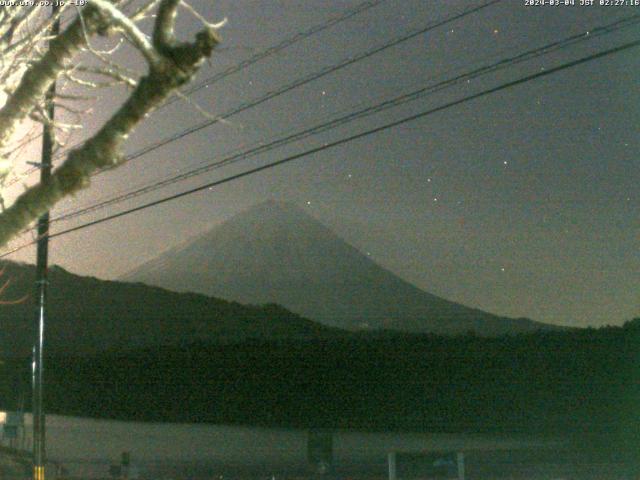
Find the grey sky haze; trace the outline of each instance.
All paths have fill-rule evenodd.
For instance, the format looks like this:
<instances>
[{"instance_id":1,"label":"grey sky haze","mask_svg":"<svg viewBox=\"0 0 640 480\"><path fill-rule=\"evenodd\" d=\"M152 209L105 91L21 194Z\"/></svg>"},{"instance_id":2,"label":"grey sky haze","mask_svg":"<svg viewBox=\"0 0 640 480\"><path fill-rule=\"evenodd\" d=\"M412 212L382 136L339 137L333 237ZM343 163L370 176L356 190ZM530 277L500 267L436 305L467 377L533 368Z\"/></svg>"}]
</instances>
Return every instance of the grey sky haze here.
<instances>
[{"instance_id":1,"label":"grey sky haze","mask_svg":"<svg viewBox=\"0 0 640 480\"><path fill-rule=\"evenodd\" d=\"M253 176L53 240L51 260L76 273L113 279L170 247L217 224L253 204L272 198L298 205L383 266L427 291L493 313L575 326L619 324L640 314L640 245L639 194L640 49L631 49L491 95ZM506 0L366 59L153 152L117 170L96 177L91 189L60 205L52 216L175 174L230 151L301 129L317 122L532 49L640 13L640 7L559 6L527 7L524 0ZM480 2L389 0L196 93L192 99L215 115L309 73ZM518 65L323 134L53 227L55 232L361 131L638 38L636 25ZM193 3L210 19L229 18L222 47L198 78L205 78L358 3L353 1L229 1ZM202 121L202 117L184 101L157 111L132 139L129 152ZM97 119L112 106L114 98L101 98L96 105ZM35 250L26 248L10 258L33 262ZM187 13L183 12L185 32L192 27ZM87 132L98 124L89 119Z\"/></svg>"}]
</instances>

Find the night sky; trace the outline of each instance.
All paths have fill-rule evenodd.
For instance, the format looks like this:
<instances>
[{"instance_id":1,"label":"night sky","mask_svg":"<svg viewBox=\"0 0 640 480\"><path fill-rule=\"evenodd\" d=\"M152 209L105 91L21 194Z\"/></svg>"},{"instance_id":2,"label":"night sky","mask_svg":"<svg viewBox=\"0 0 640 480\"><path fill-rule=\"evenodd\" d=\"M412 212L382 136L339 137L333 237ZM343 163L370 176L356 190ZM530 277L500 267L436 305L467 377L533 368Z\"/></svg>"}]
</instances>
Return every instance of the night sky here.
<instances>
[{"instance_id":1,"label":"night sky","mask_svg":"<svg viewBox=\"0 0 640 480\"><path fill-rule=\"evenodd\" d=\"M635 48L544 77L252 176L53 240L50 259L75 273L114 279L172 246L206 230L254 204L270 199L288 201L309 213L381 265L428 292L494 313L574 326L620 324L640 314L640 239L639 200L640 48ZM525 0L505 0L343 69L130 162L122 168L96 177L91 189L59 205L52 217L173 175L259 141L266 141L348 112L570 36L584 33L627 16L640 14L640 7L594 7L576 6L525 6ZM192 95L193 100L215 116L305 75L480 2L461 1L389 0ZM53 224L54 232L311 148L639 38L636 25L453 87L414 102L71 221ZM206 18L230 20L222 32L225 41L197 79L203 79L357 4L353 1L275 1L229 0L192 3ZM187 102L177 102L157 112L131 137L129 153L204 120ZM104 92L84 133L91 133L120 97L117 92ZM27 248L9 258L34 262L35 248ZM185 11L180 19L184 34L197 26ZM13 247L30 240L28 236L13 242Z\"/></svg>"}]
</instances>

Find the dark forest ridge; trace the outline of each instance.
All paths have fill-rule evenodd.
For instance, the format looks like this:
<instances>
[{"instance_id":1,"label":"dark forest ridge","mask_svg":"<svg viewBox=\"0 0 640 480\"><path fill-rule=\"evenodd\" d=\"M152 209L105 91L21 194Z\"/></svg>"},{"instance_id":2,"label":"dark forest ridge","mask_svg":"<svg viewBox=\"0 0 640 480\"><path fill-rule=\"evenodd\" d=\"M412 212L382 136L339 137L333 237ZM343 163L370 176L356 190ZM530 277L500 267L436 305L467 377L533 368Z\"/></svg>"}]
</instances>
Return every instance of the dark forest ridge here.
<instances>
[{"instance_id":1,"label":"dark forest ridge","mask_svg":"<svg viewBox=\"0 0 640 480\"><path fill-rule=\"evenodd\" d=\"M337 334L341 332L300 317L277 305L247 306L197 294L177 293L141 284L108 281L75 275L55 266L49 270L49 310L46 328L47 352L78 353L163 346L178 346L196 341L213 342L235 342L249 339L302 338ZM30 353L34 336L35 308L31 297L24 302L14 305L2 305L0 309L0 348L5 355ZM4 278L11 281L9 288L3 292L3 300L17 299L33 293L35 282L35 266L4 261Z\"/></svg>"},{"instance_id":2,"label":"dark forest ridge","mask_svg":"<svg viewBox=\"0 0 640 480\"><path fill-rule=\"evenodd\" d=\"M370 329L390 329L408 332L446 334L458 334L473 331L481 335L493 335L526 332L557 327L526 319L515 319L498 316L450 301L419 289L380 266L302 210L285 203L270 201L257 205L182 245L171 249L122 277L125 281L137 281L181 292L194 292L249 304L277 303L298 314L330 326L351 330Z\"/></svg>"},{"instance_id":3,"label":"dark forest ridge","mask_svg":"<svg viewBox=\"0 0 640 480\"><path fill-rule=\"evenodd\" d=\"M577 435L582 443L591 437L617 441L614 450L625 447L636 456L639 445L637 407L640 397L638 358L640 323L639 318L621 327L544 332L489 338L470 335L451 337L412 334L363 332L331 338L255 340L224 344L202 342L180 346L152 347L125 352L109 352L90 355L52 355L47 358L48 407L52 413L88 417L138 421L231 424L306 429L310 428L465 433L523 433ZM3 358L6 374L0 377L0 408L14 409L20 404L21 392L29 393L29 355L11 359Z\"/></svg>"}]
</instances>

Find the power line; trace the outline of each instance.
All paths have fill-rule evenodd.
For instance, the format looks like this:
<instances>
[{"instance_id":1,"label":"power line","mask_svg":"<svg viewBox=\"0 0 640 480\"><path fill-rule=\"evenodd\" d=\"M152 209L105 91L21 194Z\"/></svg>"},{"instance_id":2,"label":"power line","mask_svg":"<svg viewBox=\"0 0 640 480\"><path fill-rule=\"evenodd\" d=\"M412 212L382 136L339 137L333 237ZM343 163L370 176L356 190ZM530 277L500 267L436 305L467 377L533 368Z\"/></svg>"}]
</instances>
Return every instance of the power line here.
<instances>
[{"instance_id":1,"label":"power line","mask_svg":"<svg viewBox=\"0 0 640 480\"><path fill-rule=\"evenodd\" d=\"M434 29L465 17L502 1L503 0L491 0L481 5L468 8L461 12L431 23L382 44L359 54L345 59L337 64L329 66L298 79L291 83L269 92L262 96L240 105L211 120L207 120L149 145L125 157L124 162L133 160L162 147L228 118L273 99L311 82L398 45ZM105 169L95 172L92 176L98 175L111 169ZM10 182L6 186L12 186L17 180ZM29 170L22 175L27 175L33 171ZM77 144L71 147L76 148Z\"/></svg>"},{"instance_id":2,"label":"power line","mask_svg":"<svg viewBox=\"0 0 640 480\"><path fill-rule=\"evenodd\" d=\"M277 90L246 104L241 105L217 118L183 131L178 134L155 143L131 155L125 157L125 161L132 160L160 147L177 140L235 114L258 105L321 77L395 46L441 26L469 15L500 2L502 0L490 0L481 5L468 8L460 12L428 24L371 49L344 60L339 65L332 65L312 74L302 78ZM100 174L111 169L104 169L96 172L93 176Z\"/></svg>"},{"instance_id":3,"label":"power line","mask_svg":"<svg viewBox=\"0 0 640 480\"><path fill-rule=\"evenodd\" d=\"M236 107L211 120L207 120L149 145L133 153L126 156L124 161L129 161L140 157L148 153L221 121L273 99L311 82L349 66L416 37L429 31L457 20L500 2L501 0L491 0L481 5L468 8L461 12L431 23L425 26L398 37L366 51L345 59L337 64L331 65L298 79L291 83L269 92L264 95ZM96 172L94 176L110 170L104 169Z\"/></svg>"},{"instance_id":4,"label":"power line","mask_svg":"<svg viewBox=\"0 0 640 480\"><path fill-rule=\"evenodd\" d=\"M143 148L125 157L126 161L133 160L159 148L212 125L251 108L255 107L272 99L278 97L295 89L358 62L403 43L427 32L477 12L501 1L502 0L491 0L481 5L468 8L461 12L431 23L368 50L347 58L337 64L329 66L303 77L253 100L244 103L211 120L207 120ZM97 172L96 174L109 170L105 169Z\"/></svg>"},{"instance_id":5,"label":"power line","mask_svg":"<svg viewBox=\"0 0 640 480\"><path fill-rule=\"evenodd\" d=\"M479 98L553 74L585 63L640 46L640 39L600 52L533 74L522 77L442 105L438 107L432 108L374 128L316 147L252 169L169 196L96 220L49 235L50 238L58 237L146 209L195 193L240 179L313 154L345 144L428 116ZM7 256L31 245L36 241L15 248L1 255L0 258Z\"/></svg>"},{"instance_id":6,"label":"power line","mask_svg":"<svg viewBox=\"0 0 640 480\"><path fill-rule=\"evenodd\" d=\"M296 43L352 17L378 5L386 0L377 0L364 2L351 9L346 11L338 17L330 19L307 30L282 41L276 45L266 49L243 61L236 65L230 67L184 90L183 94L190 95L250 66L261 60L279 52L288 47ZM165 104L166 105L174 102L178 99L175 97Z\"/></svg>"},{"instance_id":7,"label":"power line","mask_svg":"<svg viewBox=\"0 0 640 480\"><path fill-rule=\"evenodd\" d=\"M266 58L276 54L296 43L309 38L340 23L379 5L387 0L367 0L350 9L346 10L336 17L330 18L305 30L283 40L276 44L261 51L242 61L235 65L231 66L216 74L183 91L183 95L190 95L248 67ZM159 109L163 108L175 102L180 97L173 97L166 102ZM23 173L21 176L26 176L38 170L38 168L31 168ZM81 143L77 143L65 149L66 152L77 147ZM7 186L11 186L19 180L8 182ZM55 158L60 158L61 154L57 154Z\"/></svg>"},{"instance_id":8,"label":"power line","mask_svg":"<svg viewBox=\"0 0 640 480\"><path fill-rule=\"evenodd\" d=\"M461 12L431 23L382 44L352 57L347 58L335 65L331 65L320 70L312 73L280 88L248 102L243 103L236 107L211 120L207 120L147 146L125 157L124 161L129 161L140 157L155 150L242 112L252 108L325 76L391 48L437 28L477 12L498 3L503 0L490 0L481 5L467 8ZM91 176L98 175L111 169L102 169Z\"/></svg>"},{"instance_id":9,"label":"power line","mask_svg":"<svg viewBox=\"0 0 640 480\"><path fill-rule=\"evenodd\" d=\"M640 22L640 15L634 15L603 26L589 30L589 35L581 34L571 36L508 58L503 59L497 62L413 91L331 120L283 137L268 143L261 143L254 147L244 151L240 150L220 160L210 162L205 165L171 177L141 187L100 202L55 217L52 221L62 221L101 209L187 179L276 148L328 130L336 128L345 124L418 99L480 76L498 71L525 61L533 59L582 42L589 41L599 36L625 28Z\"/></svg>"}]
</instances>

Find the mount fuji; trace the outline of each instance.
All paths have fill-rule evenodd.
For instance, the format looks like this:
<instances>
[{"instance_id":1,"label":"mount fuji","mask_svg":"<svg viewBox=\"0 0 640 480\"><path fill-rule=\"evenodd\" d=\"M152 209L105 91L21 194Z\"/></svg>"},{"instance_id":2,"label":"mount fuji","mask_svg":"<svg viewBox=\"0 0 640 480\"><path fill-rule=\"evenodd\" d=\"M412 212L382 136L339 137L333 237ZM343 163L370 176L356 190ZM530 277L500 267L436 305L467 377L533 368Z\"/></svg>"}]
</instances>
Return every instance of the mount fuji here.
<instances>
[{"instance_id":1,"label":"mount fuji","mask_svg":"<svg viewBox=\"0 0 640 480\"><path fill-rule=\"evenodd\" d=\"M285 203L269 201L253 207L179 246L173 248L129 272L120 280L140 282L180 292L194 292L248 304L277 303L298 314L326 325L350 330L371 329L388 329L409 332L445 334L475 333L488 336L525 332L555 327L530 320L501 317L447 300L422 290L393 274L340 238L328 228L298 208Z\"/></svg>"}]
</instances>

